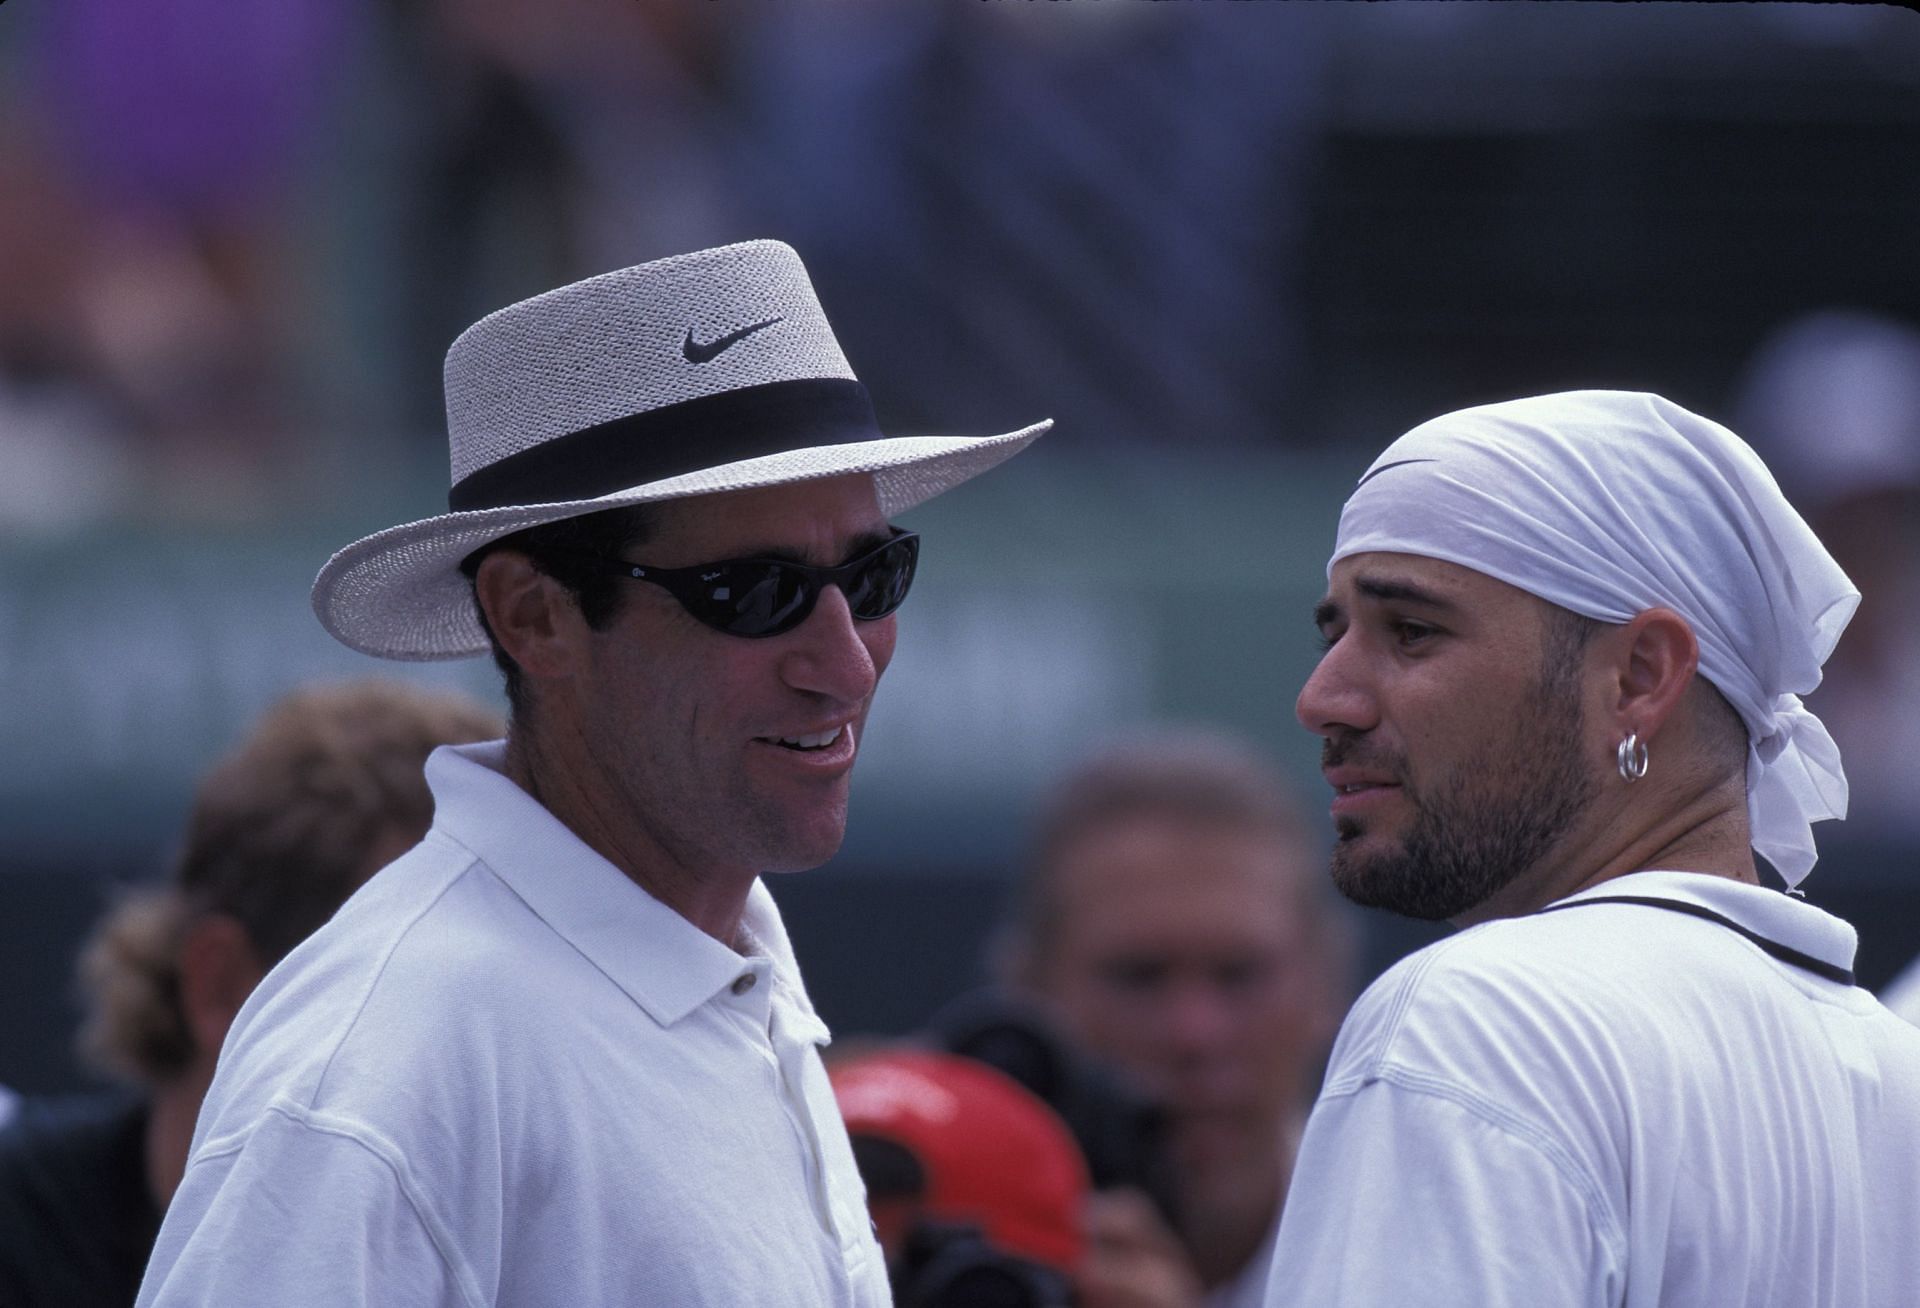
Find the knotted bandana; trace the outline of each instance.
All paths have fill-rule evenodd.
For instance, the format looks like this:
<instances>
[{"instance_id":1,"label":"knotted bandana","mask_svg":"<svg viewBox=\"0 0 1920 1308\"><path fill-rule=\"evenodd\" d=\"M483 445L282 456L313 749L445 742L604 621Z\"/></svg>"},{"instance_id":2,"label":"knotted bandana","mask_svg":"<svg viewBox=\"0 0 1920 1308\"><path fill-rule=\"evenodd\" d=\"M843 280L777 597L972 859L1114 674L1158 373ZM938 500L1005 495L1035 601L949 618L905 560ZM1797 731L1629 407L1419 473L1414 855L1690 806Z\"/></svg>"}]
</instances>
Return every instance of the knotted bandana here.
<instances>
[{"instance_id":1,"label":"knotted bandana","mask_svg":"<svg viewBox=\"0 0 1920 1308\"><path fill-rule=\"evenodd\" d=\"M1465 409L1419 425L1382 452L1344 506L1331 563L1358 552L1397 552L1435 558L1471 568L1592 619L1620 624L1651 607L1668 607L1689 620L1699 644L1699 670L1738 712L1748 729L1747 793L1753 846L1793 888L1817 859L1810 822L1845 816L1847 785L1836 743L1799 698L1820 684L1821 667L1859 603L1859 593L1782 493L1760 458L1733 433L1654 394L1582 390Z\"/></svg>"}]
</instances>

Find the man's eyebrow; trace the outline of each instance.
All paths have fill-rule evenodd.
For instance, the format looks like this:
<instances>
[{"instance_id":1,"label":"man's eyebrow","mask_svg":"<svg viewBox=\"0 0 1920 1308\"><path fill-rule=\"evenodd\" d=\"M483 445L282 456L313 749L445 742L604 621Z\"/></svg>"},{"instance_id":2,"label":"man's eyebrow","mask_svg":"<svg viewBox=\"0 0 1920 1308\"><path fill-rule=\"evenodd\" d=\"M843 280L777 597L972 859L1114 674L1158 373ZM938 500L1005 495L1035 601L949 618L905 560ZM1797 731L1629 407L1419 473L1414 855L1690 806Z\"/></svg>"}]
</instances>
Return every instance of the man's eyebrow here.
<instances>
[{"instance_id":1,"label":"man's eyebrow","mask_svg":"<svg viewBox=\"0 0 1920 1308\"><path fill-rule=\"evenodd\" d=\"M1456 606L1453 602L1426 588L1402 579L1374 577L1363 577L1355 579L1354 588L1368 598L1378 601L1412 603L1439 610L1453 610ZM1344 611L1338 602L1330 597L1320 600L1313 610L1313 620L1316 627L1323 630L1341 618Z\"/></svg>"},{"instance_id":2,"label":"man's eyebrow","mask_svg":"<svg viewBox=\"0 0 1920 1308\"><path fill-rule=\"evenodd\" d=\"M1427 607L1445 610L1450 610L1456 607L1452 601L1431 590L1409 581L1394 578L1360 577L1355 580L1355 589L1376 601L1393 601L1418 604Z\"/></svg>"},{"instance_id":3,"label":"man's eyebrow","mask_svg":"<svg viewBox=\"0 0 1920 1308\"><path fill-rule=\"evenodd\" d=\"M894 530L890 526L861 532L854 537L843 554L831 564L814 566L835 566L877 548L893 538ZM811 564L800 552L786 546L769 546L764 548L750 549L730 557L749 559L764 559L806 565Z\"/></svg>"}]
</instances>

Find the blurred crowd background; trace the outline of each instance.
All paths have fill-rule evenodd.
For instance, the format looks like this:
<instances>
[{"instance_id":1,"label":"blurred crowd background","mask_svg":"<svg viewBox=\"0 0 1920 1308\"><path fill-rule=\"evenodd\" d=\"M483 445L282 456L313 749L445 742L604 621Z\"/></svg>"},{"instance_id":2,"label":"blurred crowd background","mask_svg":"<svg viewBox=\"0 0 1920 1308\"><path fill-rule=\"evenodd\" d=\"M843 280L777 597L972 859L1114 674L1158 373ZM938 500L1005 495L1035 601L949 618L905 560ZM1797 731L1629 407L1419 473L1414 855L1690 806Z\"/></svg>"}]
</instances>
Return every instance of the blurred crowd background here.
<instances>
[{"instance_id":1,"label":"blurred crowd background","mask_svg":"<svg viewBox=\"0 0 1920 1308\"><path fill-rule=\"evenodd\" d=\"M72 952L112 890L166 866L195 777L267 703L298 683L384 673L499 699L487 662L391 668L333 645L307 611L307 584L331 550L370 530L431 513L447 486L438 362L456 332L489 309L583 275L732 240L772 235L797 246L888 431L989 433L1052 415L1057 431L1014 465L912 515L925 540L922 574L862 757L848 846L831 866L775 884L824 1017L846 1032L904 1032L973 981L1042 787L1100 739L1153 719L1224 725L1257 743L1319 808L1315 742L1292 721L1292 700L1316 652L1309 616L1342 494L1383 443L1423 418L1466 404L1579 385L1651 389L1728 423L1758 445L1867 594L1814 699L1846 751L1857 817L1829 832L1808 895L1861 925L1861 978L1877 986L1920 949L1920 512L1920 14L1888 5L1301 4L1190 0L206 0L20 0L0 13L0 1082L31 1091L74 1086ZM1363 923L1365 974L1432 934L1382 920Z\"/></svg>"}]
</instances>

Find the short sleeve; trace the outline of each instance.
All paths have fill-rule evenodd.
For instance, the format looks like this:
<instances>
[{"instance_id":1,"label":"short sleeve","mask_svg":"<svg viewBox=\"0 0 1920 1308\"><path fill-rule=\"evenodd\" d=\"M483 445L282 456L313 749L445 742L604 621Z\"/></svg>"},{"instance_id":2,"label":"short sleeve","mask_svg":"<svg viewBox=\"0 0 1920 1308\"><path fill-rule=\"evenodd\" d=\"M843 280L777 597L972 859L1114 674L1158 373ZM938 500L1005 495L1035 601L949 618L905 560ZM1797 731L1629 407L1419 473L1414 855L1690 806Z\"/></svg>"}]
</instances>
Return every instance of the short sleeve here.
<instances>
[{"instance_id":1,"label":"short sleeve","mask_svg":"<svg viewBox=\"0 0 1920 1308\"><path fill-rule=\"evenodd\" d=\"M1457 1308L1468 1303L1479 1308L1616 1308L1624 1291L1624 1266L1618 1243L1597 1219L1582 1183L1554 1160L1550 1146L1474 1107L1441 1093L1375 1078L1349 1092L1327 1097L1314 1109L1292 1177L1268 1283L1268 1308Z\"/></svg>"},{"instance_id":2,"label":"short sleeve","mask_svg":"<svg viewBox=\"0 0 1920 1308\"><path fill-rule=\"evenodd\" d=\"M484 1301L471 1276L458 1271L444 1231L437 1236L414 1204L395 1161L344 1125L295 1118L270 1109L244 1139L227 1147L212 1143L195 1156L167 1214L138 1299L138 1308L185 1308L189 1305L257 1303L296 1308L344 1308L377 1304L387 1308L476 1308Z\"/></svg>"}]
</instances>

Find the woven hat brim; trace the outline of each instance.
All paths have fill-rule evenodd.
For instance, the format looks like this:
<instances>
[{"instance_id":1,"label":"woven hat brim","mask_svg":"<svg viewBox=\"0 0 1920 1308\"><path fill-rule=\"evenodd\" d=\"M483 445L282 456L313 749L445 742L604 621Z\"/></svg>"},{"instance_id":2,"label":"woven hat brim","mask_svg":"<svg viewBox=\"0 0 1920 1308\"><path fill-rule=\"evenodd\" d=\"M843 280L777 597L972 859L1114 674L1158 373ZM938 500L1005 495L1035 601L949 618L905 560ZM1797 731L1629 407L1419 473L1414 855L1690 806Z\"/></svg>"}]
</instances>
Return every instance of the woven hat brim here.
<instances>
[{"instance_id":1,"label":"woven hat brim","mask_svg":"<svg viewBox=\"0 0 1920 1308\"><path fill-rule=\"evenodd\" d=\"M872 473L882 513L890 518L1003 462L1050 428L1048 419L1012 433L983 438L905 437L802 449L740 461L637 486L592 499L451 513L386 529L341 549L320 569L312 591L312 604L321 624L340 642L371 656L406 661L444 660L486 653L490 647L474 608L471 585L458 566L465 557L487 543L529 527L623 506L860 473Z\"/></svg>"}]
</instances>

